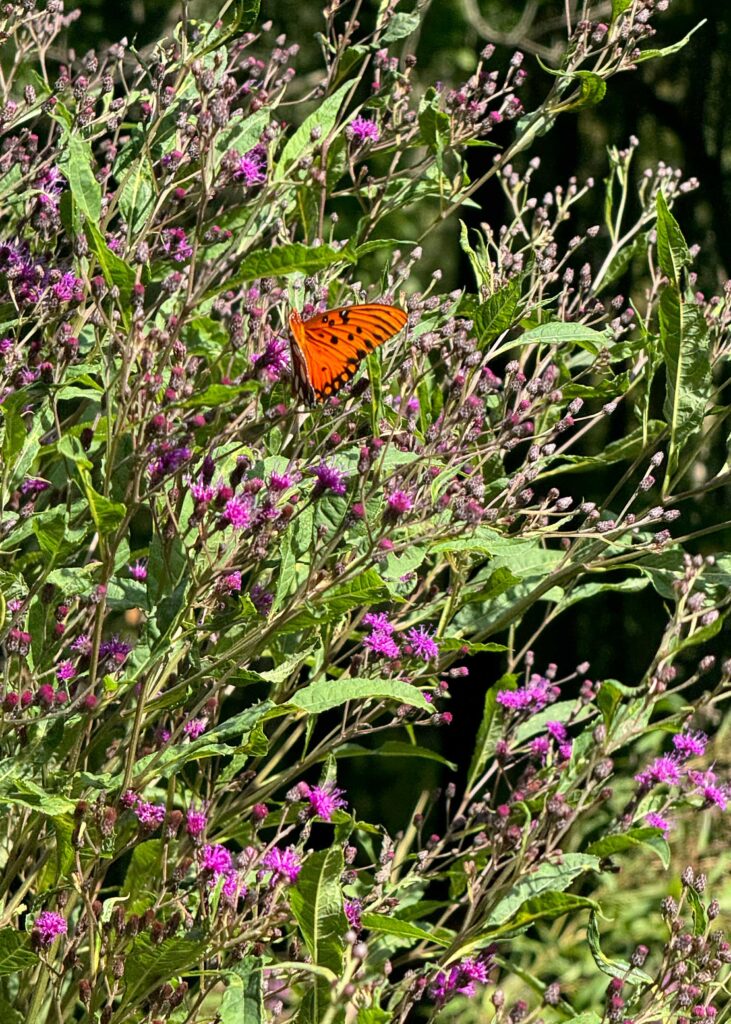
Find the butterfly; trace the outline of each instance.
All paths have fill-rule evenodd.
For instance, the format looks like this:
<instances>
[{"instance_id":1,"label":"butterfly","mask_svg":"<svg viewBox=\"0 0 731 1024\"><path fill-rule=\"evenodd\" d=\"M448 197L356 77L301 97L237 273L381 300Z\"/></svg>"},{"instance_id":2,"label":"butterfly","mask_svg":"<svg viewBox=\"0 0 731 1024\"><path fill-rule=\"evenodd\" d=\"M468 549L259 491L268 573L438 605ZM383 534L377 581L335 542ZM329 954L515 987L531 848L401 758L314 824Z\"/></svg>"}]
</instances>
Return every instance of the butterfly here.
<instances>
[{"instance_id":1,"label":"butterfly","mask_svg":"<svg viewBox=\"0 0 731 1024\"><path fill-rule=\"evenodd\" d=\"M369 304L344 306L322 312L304 321L298 311L293 311L288 319L292 338L291 347L295 392L308 403L321 402L335 393L354 376L360 363L367 354L396 335L406 325L407 313L399 308L384 304L373 303Z\"/></svg>"}]
</instances>

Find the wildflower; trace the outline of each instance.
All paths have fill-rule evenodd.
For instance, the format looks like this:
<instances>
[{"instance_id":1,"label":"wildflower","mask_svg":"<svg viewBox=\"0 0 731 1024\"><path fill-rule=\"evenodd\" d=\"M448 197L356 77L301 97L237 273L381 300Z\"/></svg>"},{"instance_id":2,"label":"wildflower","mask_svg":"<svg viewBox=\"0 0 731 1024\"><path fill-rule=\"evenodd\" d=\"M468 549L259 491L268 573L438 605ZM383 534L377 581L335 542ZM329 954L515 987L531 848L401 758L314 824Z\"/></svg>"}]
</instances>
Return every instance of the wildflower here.
<instances>
[{"instance_id":1,"label":"wildflower","mask_svg":"<svg viewBox=\"0 0 731 1024\"><path fill-rule=\"evenodd\" d=\"M439 656L439 648L432 636L424 627L411 628L406 635L410 645L413 649L413 653L424 661L428 661Z\"/></svg>"},{"instance_id":2,"label":"wildflower","mask_svg":"<svg viewBox=\"0 0 731 1024\"><path fill-rule=\"evenodd\" d=\"M116 634L110 639L101 643L99 650L100 659L113 661L117 666L121 666L125 661L132 648L130 644L120 639Z\"/></svg>"},{"instance_id":3,"label":"wildflower","mask_svg":"<svg viewBox=\"0 0 731 1024\"><path fill-rule=\"evenodd\" d=\"M152 479L158 481L178 471L192 456L190 448L183 446L176 447L172 446L159 449L157 457L151 462L149 471Z\"/></svg>"},{"instance_id":4,"label":"wildflower","mask_svg":"<svg viewBox=\"0 0 731 1024\"><path fill-rule=\"evenodd\" d=\"M710 769L704 772L696 771L692 770L688 772L688 776L691 782L697 787L695 791L702 794L708 805L716 805L722 810L726 809L729 795L727 787L718 785L716 774Z\"/></svg>"},{"instance_id":5,"label":"wildflower","mask_svg":"<svg viewBox=\"0 0 731 1024\"><path fill-rule=\"evenodd\" d=\"M307 787L306 798L309 802L313 814L326 822L330 822L335 811L347 806L347 801L342 798L344 791L329 783L324 786Z\"/></svg>"},{"instance_id":6,"label":"wildflower","mask_svg":"<svg viewBox=\"0 0 731 1024\"><path fill-rule=\"evenodd\" d=\"M280 474L275 472L271 472L269 480L269 486L272 491L277 492L281 492L286 490L293 486L295 482L294 477L290 474Z\"/></svg>"},{"instance_id":7,"label":"wildflower","mask_svg":"<svg viewBox=\"0 0 731 1024\"><path fill-rule=\"evenodd\" d=\"M413 500L410 495L405 492L400 490L395 490L387 497L387 510L393 517L397 517L406 513L412 510L414 506Z\"/></svg>"},{"instance_id":8,"label":"wildflower","mask_svg":"<svg viewBox=\"0 0 731 1024\"><path fill-rule=\"evenodd\" d=\"M87 656L91 653L92 647L92 642L88 634L82 633L71 643L71 650L77 653Z\"/></svg>"},{"instance_id":9,"label":"wildflower","mask_svg":"<svg viewBox=\"0 0 731 1024\"><path fill-rule=\"evenodd\" d=\"M242 581L241 571L234 571L234 572L226 575L219 580L217 589L227 593L239 592L241 591Z\"/></svg>"},{"instance_id":10,"label":"wildflower","mask_svg":"<svg viewBox=\"0 0 731 1024\"><path fill-rule=\"evenodd\" d=\"M648 826L660 829L665 833L669 833L673 825L659 814L654 812L650 812L645 815L644 819Z\"/></svg>"},{"instance_id":11,"label":"wildflower","mask_svg":"<svg viewBox=\"0 0 731 1024\"><path fill-rule=\"evenodd\" d=\"M246 887L241 883L238 872L233 870L226 873L221 892L222 899L231 906L235 905L238 898L246 894Z\"/></svg>"},{"instance_id":12,"label":"wildflower","mask_svg":"<svg viewBox=\"0 0 731 1024\"><path fill-rule=\"evenodd\" d=\"M192 255L193 251L192 247L188 241L185 231L181 228L170 228L163 231L162 236L162 245L163 251L175 261L181 263L187 261Z\"/></svg>"},{"instance_id":13,"label":"wildflower","mask_svg":"<svg viewBox=\"0 0 731 1024\"><path fill-rule=\"evenodd\" d=\"M644 770L634 776L636 782L644 789L649 789L658 784L665 784L674 785L680 781L681 773L681 766L676 756L672 755L663 755L658 757Z\"/></svg>"},{"instance_id":14,"label":"wildflower","mask_svg":"<svg viewBox=\"0 0 731 1024\"><path fill-rule=\"evenodd\" d=\"M362 910L362 905L360 899L350 899L346 898L344 901L344 910L349 926L356 931L360 931L362 928L361 914Z\"/></svg>"},{"instance_id":15,"label":"wildflower","mask_svg":"<svg viewBox=\"0 0 731 1024\"><path fill-rule=\"evenodd\" d=\"M268 615L274 600L274 595L258 583L252 586L249 595L253 605L259 614L264 618Z\"/></svg>"},{"instance_id":16,"label":"wildflower","mask_svg":"<svg viewBox=\"0 0 731 1024\"><path fill-rule=\"evenodd\" d=\"M56 938L61 935L66 935L68 928L67 923L61 914L51 911L42 911L35 920L32 934L35 941L40 948L46 948L50 947Z\"/></svg>"},{"instance_id":17,"label":"wildflower","mask_svg":"<svg viewBox=\"0 0 731 1024\"><path fill-rule=\"evenodd\" d=\"M283 338L273 337L268 341L263 353L254 353L251 357L251 362L255 367L258 374L264 373L269 382L276 383L289 368L290 363L288 343Z\"/></svg>"},{"instance_id":18,"label":"wildflower","mask_svg":"<svg viewBox=\"0 0 731 1024\"><path fill-rule=\"evenodd\" d=\"M318 496L329 490L336 495L341 496L346 493L346 483L347 477L345 473L333 466L329 466L324 463L314 468L313 475L317 478L313 492L314 496Z\"/></svg>"},{"instance_id":19,"label":"wildflower","mask_svg":"<svg viewBox=\"0 0 731 1024\"><path fill-rule=\"evenodd\" d=\"M139 560L128 567L130 575L132 578L138 581L144 581L147 577L147 568L145 563Z\"/></svg>"},{"instance_id":20,"label":"wildflower","mask_svg":"<svg viewBox=\"0 0 731 1024\"><path fill-rule=\"evenodd\" d=\"M689 758L693 756L701 756L705 753L708 737L702 732L699 731L694 733L688 732L684 732L673 736L672 741L678 755L683 758Z\"/></svg>"},{"instance_id":21,"label":"wildflower","mask_svg":"<svg viewBox=\"0 0 731 1024\"><path fill-rule=\"evenodd\" d=\"M81 301L83 297L83 281L70 272L63 274L59 281L52 288L53 293L60 302Z\"/></svg>"},{"instance_id":22,"label":"wildflower","mask_svg":"<svg viewBox=\"0 0 731 1024\"><path fill-rule=\"evenodd\" d=\"M166 809L164 805L150 803L139 800L134 808L134 812L140 823L146 828L152 830L156 828L163 823L166 813Z\"/></svg>"},{"instance_id":23,"label":"wildflower","mask_svg":"<svg viewBox=\"0 0 731 1024\"><path fill-rule=\"evenodd\" d=\"M498 691L496 699L501 705L514 711L528 710L533 713L541 710L556 699L559 691L557 687L551 686L550 681L546 678L534 673L531 677L527 686L513 690L506 690Z\"/></svg>"},{"instance_id":24,"label":"wildflower","mask_svg":"<svg viewBox=\"0 0 731 1024\"><path fill-rule=\"evenodd\" d=\"M429 994L438 1003L444 1003L454 995L459 994L472 997L476 991L476 983L486 984L489 979L489 971L492 966L492 951L488 951L475 958L467 957L446 971L439 971L429 987Z\"/></svg>"},{"instance_id":25,"label":"wildflower","mask_svg":"<svg viewBox=\"0 0 731 1024\"><path fill-rule=\"evenodd\" d=\"M25 496L30 495L35 495L48 489L52 486L48 481L38 478L29 478L22 483L20 487L21 494Z\"/></svg>"},{"instance_id":26,"label":"wildflower","mask_svg":"<svg viewBox=\"0 0 731 1024\"><path fill-rule=\"evenodd\" d=\"M193 740L199 737L205 730L208 723L206 718L200 718L196 719L191 719L186 722L183 728L184 734Z\"/></svg>"},{"instance_id":27,"label":"wildflower","mask_svg":"<svg viewBox=\"0 0 731 1024\"><path fill-rule=\"evenodd\" d=\"M203 849L202 868L217 877L228 872L232 869L232 856L229 850L224 846L220 844L206 844Z\"/></svg>"},{"instance_id":28,"label":"wildflower","mask_svg":"<svg viewBox=\"0 0 731 1024\"><path fill-rule=\"evenodd\" d=\"M73 663L69 660L64 660L58 664L56 671L56 676L59 681L67 681L73 679L76 673Z\"/></svg>"},{"instance_id":29,"label":"wildflower","mask_svg":"<svg viewBox=\"0 0 731 1024\"><path fill-rule=\"evenodd\" d=\"M399 657L401 652L397 643L391 634L391 630L375 629L363 640L363 645L377 655L391 659L395 659Z\"/></svg>"},{"instance_id":30,"label":"wildflower","mask_svg":"<svg viewBox=\"0 0 731 1024\"><path fill-rule=\"evenodd\" d=\"M301 861L293 846L291 846L283 850L275 846L266 853L262 860L262 866L267 870L272 870L271 883L275 884L280 881L285 881L291 884L295 883L302 867Z\"/></svg>"},{"instance_id":31,"label":"wildflower","mask_svg":"<svg viewBox=\"0 0 731 1024\"><path fill-rule=\"evenodd\" d=\"M188 809L186 816L186 829L189 835L193 838L199 838L205 831L207 824L207 815L201 810L199 811L192 807Z\"/></svg>"},{"instance_id":32,"label":"wildflower","mask_svg":"<svg viewBox=\"0 0 731 1024\"><path fill-rule=\"evenodd\" d=\"M363 618L363 623L375 630L391 634L394 628L389 619L387 613L366 613Z\"/></svg>"},{"instance_id":33,"label":"wildflower","mask_svg":"<svg viewBox=\"0 0 731 1024\"><path fill-rule=\"evenodd\" d=\"M346 135L358 145L363 145L378 142L380 137L380 130L375 122L361 116L357 116L349 125L346 129Z\"/></svg>"},{"instance_id":34,"label":"wildflower","mask_svg":"<svg viewBox=\"0 0 731 1024\"><path fill-rule=\"evenodd\" d=\"M542 763L546 760L550 747L550 739L546 736L539 736L534 739L530 746L530 755Z\"/></svg>"},{"instance_id":35,"label":"wildflower","mask_svg":"<svg viewBox=\"0 0 731 1024\"><path fill-rule=\"evenodd\" d=\"M266 179L266 149L264 145L258 144L241 156L235 165L233 173L234 180L241 183L247 188L264 183Z\"/></svg>"},{"instance_id":36,"label":"wildflower","mask_svg":"<svg viewBox=\"0 0 731 1024\"><path fill-rule=\"evenodd\" d=\"M251 499L247 496L242 497L236 496L232 496L226 503L222 517L224 521L229 523L236 530L245 530L250 526L253 518L252 511L252 504Z\"/></svg>"},{"instance_id":37,"label":"wildflower","mask_svg":"<svg viewBox=\"0 0 731 1024\"><path fill-rule=\"evenodd\" d=\"M565 727L561 722L550 721L545 725L548 732L553 738L559 742L565 741L567 737L567 732Z\"/></svg>"}]
</instances>

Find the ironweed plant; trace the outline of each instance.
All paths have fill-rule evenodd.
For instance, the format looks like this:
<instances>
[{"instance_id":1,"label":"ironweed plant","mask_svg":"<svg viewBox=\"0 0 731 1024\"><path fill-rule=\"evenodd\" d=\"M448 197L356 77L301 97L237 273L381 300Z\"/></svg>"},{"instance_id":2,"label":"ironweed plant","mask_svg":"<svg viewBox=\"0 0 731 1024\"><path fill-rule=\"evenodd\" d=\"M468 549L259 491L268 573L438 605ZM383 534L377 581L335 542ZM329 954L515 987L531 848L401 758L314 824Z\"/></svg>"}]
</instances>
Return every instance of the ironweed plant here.
<instances>
[{"instance_id":1,"label":"ironweed plant","mask_svg":"<svg viewBox=\"0 0 731 1024\"><path fill-rule=\"evenodd\" d=\"M701 1021L722 1014L730 950L705 873L670 858L674 839L702 820L721 830L729 792L716 749L731 672L717 638L729 608L730 559L694 553L683 510L729 479L723 451L731 316L728 297L697 293L693 260L671 208L698 183L665 165L633 175L639 141L609 149L605 188L570 177L542 195L534 187L542 137L557 118L600 102L611 78L683 45L654 46L667 0L615 0L606 22L585 0L539 109L523 110L524 57L483 49L465 83L423 82L415 53L421 12L333 2L324 12L321 73L298 76L298 43L258 20L258 0L226 5L212 24L193 19L184 4L176 31L143 53L125 41L96 54L64 52L64 31L75 17L56 0L2 5L0 319L2 454L0 569L2 585L0 1019L11 1024L194 1022L582 1021ZM406 307L406 334L368 357L354 383L312 409L292 399L287 314L367 300ZM532 652L541 633L575 603L644 589L663 601L668 621L641 678L595 681L589 665L540 664ZM397 774L437 761L447 782L404 811L400 832L362 819L337 774L343 759ZM501 184L509 218L458 234L475 282L448 295L419 271L422 256L489 177ZM471 686L485 697L481 723L452 719L450 695ZM460 730L466 757L453 766L439 753L439 730ZM619 933L609 926L619 884L635 909ZM410 241L389 236L391 216L408 209L416 226ZM486 173L469 179L471 148L493 147ZM630 300L616 291L632 264L642 285ZM614 481L604 497L588 501L597 469ZM577 208L594 228L571 230ZM501 670L485 678L485 652Z\"/></svg>"}]
</instances>

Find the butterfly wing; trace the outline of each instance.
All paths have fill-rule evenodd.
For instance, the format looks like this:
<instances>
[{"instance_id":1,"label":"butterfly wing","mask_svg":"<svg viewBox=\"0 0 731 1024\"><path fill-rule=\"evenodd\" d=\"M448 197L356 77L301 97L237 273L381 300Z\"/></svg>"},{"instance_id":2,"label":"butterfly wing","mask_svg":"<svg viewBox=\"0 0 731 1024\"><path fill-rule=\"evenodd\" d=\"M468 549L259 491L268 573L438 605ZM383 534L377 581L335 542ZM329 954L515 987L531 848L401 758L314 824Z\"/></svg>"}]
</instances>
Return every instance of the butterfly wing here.
<instances>
[{"instance_id":1,"label":"butterfly wing","mask_svg":"<svg viewBox=\"0 0 731 1024\"><path fill-rule=\"evenodd\" d=\"M403 310L389 305L373 303L340 307L320 313L304 322L296 311L290 317L290 325L295 343L292 348L295 383L298 393L308 401L322 401L334 394L353 377L365 356L397 334L406 324L407 315Z\"/></svg>"}]
</instances>

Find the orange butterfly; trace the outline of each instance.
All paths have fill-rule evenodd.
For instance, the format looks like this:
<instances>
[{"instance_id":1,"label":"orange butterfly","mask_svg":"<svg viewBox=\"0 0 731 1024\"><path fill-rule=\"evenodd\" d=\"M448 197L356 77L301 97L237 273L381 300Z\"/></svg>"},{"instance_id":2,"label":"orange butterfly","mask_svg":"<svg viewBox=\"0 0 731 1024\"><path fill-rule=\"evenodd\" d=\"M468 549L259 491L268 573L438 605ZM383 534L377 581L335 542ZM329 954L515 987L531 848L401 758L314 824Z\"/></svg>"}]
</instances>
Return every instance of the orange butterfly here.
<instances>
[{"instance_id":1,"label":"orange butterfly","mask_svg":"<svg viewBox=\"0 0 731 1024\"><path fill-rule=\"evenodd\" d=\"M362 359L380 345L393 337L406 325L407 313L395 306L373 303L340 307L319 313L305 321L296 310L290 314L289 321L293 342L291 346L295 391L301 398L310 403L323 401L335 393L354 376Z\"/></svg>"}]
</instances>

